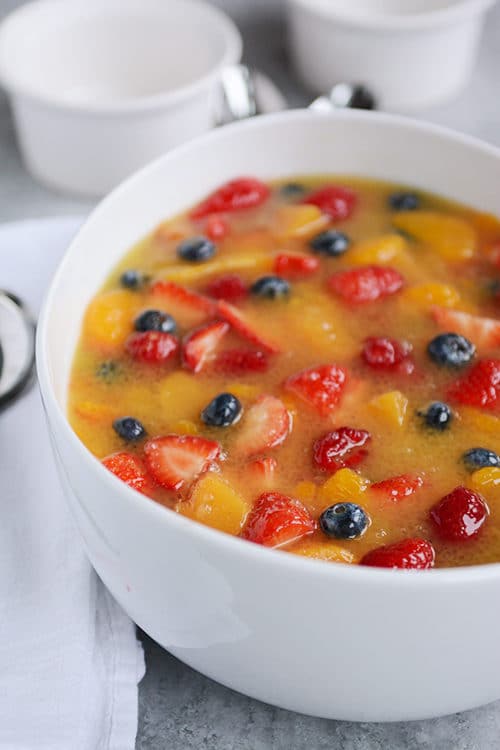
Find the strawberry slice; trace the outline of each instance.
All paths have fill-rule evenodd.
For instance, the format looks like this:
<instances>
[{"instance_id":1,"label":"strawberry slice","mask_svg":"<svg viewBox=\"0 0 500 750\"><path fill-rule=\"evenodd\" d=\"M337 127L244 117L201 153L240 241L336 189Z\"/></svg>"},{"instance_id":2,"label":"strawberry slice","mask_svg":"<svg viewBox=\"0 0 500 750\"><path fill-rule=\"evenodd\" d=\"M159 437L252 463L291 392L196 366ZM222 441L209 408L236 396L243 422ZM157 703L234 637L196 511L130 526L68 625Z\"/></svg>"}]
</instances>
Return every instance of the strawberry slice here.
<instances>
[{"instance_id":1,"label":"strawberry slice","mask_svg":"<svg viewBox=\"0 0 500 750\"><path fill-rule=\"evenodd\" d=\"M478 316L448 308L438 307L432 307L432 315L439 327L444 332L451 332L461 334L471 341L479 348L490 348L500 345L500 321L491 318Z\"/></svg>"},{"instance_id":2,"label":"strawberry slice","mask_svg":"<svg viewBox=\"0 0 500 750\"><path fill-rule=\"evenodd\" d=\"M276 345L266 340L258 333L254 329L250 323L246 320L244 315L236 308L224 300L218 301L218 311L221 317L229 323L235 331L236 331L249 341L261 349L270 353L277 353L279 350Z\"/></svg>"},{"instance_id":3,"label":"strawberry slice","mask_svg":"<svg viewBox=\"0 0 500 750\"><path fill-rule=\"evenodd\" d=\"M269 355L261 351L237 350L225 350L216 356L214 363L214 369L218 372L234 375L243 375L251 373L264 372L268 370L269 366Z\"/></svg>"},{"instance_id":4,"label":"strawberry slice","mask_svg":"<svg viewBox=\"0 0 500 750\"><path fill-rule=\"evenodd\" d=\"M119 452L110 455L102 460L102 464L113 474L129 486L145 495L150 495L154 488L154 483L143 462L140 458L133 454L126 452Z\"/></svg>"},{"instance_id":5,"label":"strawberry slice","mask_svg":"<svg viewBox=\"0 0 500 750\"><path fill-rule=\"evenodd\" d=\"M157 482L167 489L178 491L187 483L192 482L197 476L208 468L211 462L218 458L221 449L219 443L199 436L171 434L163 437L158 437L147 441L144 447L146 465Z\"/></svg>"},{"instance_id":6,"label":"strawberry slice","mask_svg":"<svg viewBox=\"0 0 500 750\"><path fill-rule=\"evenodd\" d=\"M153 284L151 290L152 294L157 297L168 308L166 312L171 312L175 318L182 317L182 324L189 325L195 322L200 322L209 317L214 317L217 312L216 302L201 294L190 290L182 286L171 281L158 281Z\"/></svg>"},{"instance_id":7,"label":"strawberry slice","mask_svg":"<svg viewBox=\"0 0 500 750\"><path fill-rule=\"evenodd\" d=\"M276 447L282 444L292 429L292 420L290 414L281 400L273 396L264 394L257 399L253 405L249 408L244 416L241 430L235 442L235 450L239 455L250 456L260 453L270 448Z\"/></svg>"},{"instance_id":8,"label":"strawberry slice","mask_svg":"<svg viewBox=\"0 0 500 750\"><path fill-rule=\"evenodd\" d=\"M329 216L334 221L339 221L347 218L352 214L357 202L357 197L355 192L351 189L347 187L336 185L327 185L306 196L301 203L316 205L321 211Z\"/></svg>"},{"instance_id":9,"label":"strawberry slice","mask_svg":"<svg viewBox=\"0 0 500 750\"><path fill-rule=\"evenodd\" d=\"M262 481L267 482L265 483L272 481L277 467L277 462L275 458L271 457L265 457L263 458L255 459L249 463L248 467L254 476Z\"/></svg>"},{"instance_id":10,"label":"strawberry slice","mask_svg":"<svg viewBox=\"0 0 500 750\"><path fill-rule=\"evenodd\" d=\"M389 266L366 266L334 273L328 280L329 288L346 302L352 304L362 304L375 301L398 292L404 284L404 279L398 271Z\"/></svg>"},{"instance_id":11,"label":"strawberry slice","mask_svg":"<svg viewBox=\"0 0 500 750\"><path fill-rule=\"evenodd\" d=\"M193 331L184 338L182 348L182 360L185 367L196 373L200 372L207 363L215 357L215 352L220 341L228 332L230 327L228 323L224 321L217 321L198 328Z\"/></svg>"},{"instance_id":12,"label":"strawberry slice","mask_svg":"<svg viewBox=\"0 0 500 750\"><path fill-rule=\"evenodd\" d=\"M422 477L405 474L386 479L372 484L370 489L396 502L412 495L423 486L423 481Z\"/></svg>"},{"instance_id":13,"label":"strawberry slice","mask_svg":"<svg viewBox=\"0 0 500 750\"><path fill-rule=\"evenodd\" d=\"M225 300L229 302L233 302L245 298L248 294L248 290L247 286L239 276L235 274L228 274L219 277L210 282L206 288L207 294L211 297L220 300Z\"/></svg>"},{"instance_id":14,"label":"strawberry slice","mask_svg":"<svg viewBox=\"0 0 500 750\"><path fill-rule=\"evenodd\" d=\"M491 408L495 406L500 396L500 360L496 359L485 359L479 361L471 368L448 389L447 397L451 400L466 405L485 408Z\"/></svg>"},{"instance_id":15,"label":"strawberry slice","mask_svg":"<svg viewBox=\"0 0 500 750\"><path fill-rule=\"evenodd\" d=\"M273 272L281 276L295 278L300 278L308 276L314 273L318 270L320 264L318 258L308 255L300 253L284 253L276 256L273 266Z\"/></svg>"},{"instance_id":16,"label":"strawberry slice","mask_svg":"<svg viewBox=\"0 0 500 750\"><path fill-rule=\"evenodd\" d=\"M244 539L269 547L277 547L295 540L313 532L316 528L316 524L305 507L300 501L278 493L266 492L259 497L248 517L241 535Z\"/></svg>"},{"instance_id":17,"label":"strawberry slice","mask_svg":"<svg viewBox=\"0 0 500 750\"><path fill-rule=\"evenodd\" d=\"M301 371L289 377L284 384L284 388L300 398L313 407L323 416L328 416L340 401L347 382L347 370L335 364L327 364Z\"/></svg>"},{"instance_id":18,"label":"strawberry slice","mask_svg":"<svg viewBox=\"0 0 500 750\"><path fill-rule=\"evenodd\" d=\"M223 239L228 235L230 228L227 222L221 217L216 215L208 216L204 233L210 239L215 241Z\"/></svg>"},{"instance_id":19,"label":"strawberry slice","mask_svg":"<svg viewBox=\"0 0 500 750\"><path fill-rule=\"evenodd\" d=\"M152 364L162 364L173 358L176 354L179 348L179 343L177 338L170 334L152 330L151 331L137 332L130 335L127 340L125 346L127 352L134 360L145 363Z\"/></svg>"},{"instance_id":20,"label":"strawberry slice","mask_svg":"<svg viewBox=\"0 0 500 750\"><path fill-rule=\"evenodd\" d=\"M216 213L231 212L250 209L262 204L268 197L270 193L269 187L258 179L247 177L242 177L230 181L223 185L215 191L193 209L190 214L190 218L195 219L203 218Z\"/></svg>"},{"instance_id":21,"label":"strawberry slice","mask_svg":"<svg viewBox=\"0 0 500 750\"><path fill-rule=\"evenodd\" d=\"M411 569L427 569L434 566L435 558L435 552L433 547L428 541L418 538L409 538L393 544L377 548L367 553L362 559L360 565L390 568Z\"/></svg>"}]
</instances>

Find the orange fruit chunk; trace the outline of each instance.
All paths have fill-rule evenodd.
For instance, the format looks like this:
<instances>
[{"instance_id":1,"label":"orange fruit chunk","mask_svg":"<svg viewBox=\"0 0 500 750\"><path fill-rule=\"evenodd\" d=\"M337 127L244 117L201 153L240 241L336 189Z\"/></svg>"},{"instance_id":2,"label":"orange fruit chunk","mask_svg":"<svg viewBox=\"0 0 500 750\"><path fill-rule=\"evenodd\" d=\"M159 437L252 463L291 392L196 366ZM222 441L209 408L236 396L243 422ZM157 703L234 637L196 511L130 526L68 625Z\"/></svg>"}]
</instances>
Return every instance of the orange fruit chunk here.
<instances>
[{"instance_id":1,"label":"orange fruit chunk","mask_svg":"<svg viewBox=\"0 0 500 750\"><path fill-rule=\"evenodd\" d=\"M395 227L409 234L432 249L446 261L457 261L471 258L476 253L477 243L476 234L472 225L462 218L447 214L429 211L400 211L393 216L393 223Z\"/></svg>"}]
</instances>

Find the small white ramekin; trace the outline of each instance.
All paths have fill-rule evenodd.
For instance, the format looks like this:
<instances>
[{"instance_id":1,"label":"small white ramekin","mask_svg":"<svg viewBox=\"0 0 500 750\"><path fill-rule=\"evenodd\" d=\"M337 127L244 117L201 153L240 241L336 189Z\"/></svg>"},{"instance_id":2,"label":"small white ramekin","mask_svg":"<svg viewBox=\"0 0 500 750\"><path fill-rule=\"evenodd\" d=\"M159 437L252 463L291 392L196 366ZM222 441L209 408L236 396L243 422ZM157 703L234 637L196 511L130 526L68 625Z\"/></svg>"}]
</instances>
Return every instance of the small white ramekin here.
<instances>
[{"instance_id":1,"label":"small white ramekin","mask_svg":"<svg viewBox=\"0 0 500 750\"><path fill-rule=\"evenodd\" d=\"M412 111L439 103L453 97L466 84L475 59L485 14L496 0L288 0L289 39L291 56L298 76L311 91L324 94L337 82L364 83L375 96L378 106L386 110Z\"/></svg>"},{"instance_id":2,"label":"small white ramekin","mask_svg":"<svg viewBox=\"0 0 500 750\"><path fill-rule=\"evenodd\" d=\"M11 13L0 26L0 82L10 94L20 148L26 164L34 176L53 187L80 194L102 195L139 167L173 147L213 127L213 99L222 69L240 60L242 45L240 34L230 19L214 7L198 0L37 0Z\"/></svg>"}]
</instances>

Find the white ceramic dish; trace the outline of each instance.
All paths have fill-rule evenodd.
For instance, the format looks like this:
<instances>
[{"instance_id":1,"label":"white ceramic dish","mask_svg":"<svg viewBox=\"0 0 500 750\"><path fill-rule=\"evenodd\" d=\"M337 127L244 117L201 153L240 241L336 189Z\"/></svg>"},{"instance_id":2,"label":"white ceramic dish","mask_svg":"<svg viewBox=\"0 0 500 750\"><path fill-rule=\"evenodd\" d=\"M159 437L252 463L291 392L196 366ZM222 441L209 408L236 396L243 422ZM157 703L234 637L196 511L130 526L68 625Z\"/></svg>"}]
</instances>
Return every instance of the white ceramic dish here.
<instances>
[{"instance_id":1,"label":"white ceramic dish","mask_svg":"<svg viewBox=\"0 0 500 750\"><path fill-rule=\"evenodd\" d=\"M324 563L259 547L192 522L139 495L107 472L74 435L65 416L68 375L85 306L123 253L167 215L184 210L228 178L250 173L266 178L305 173L350 173L414 184L487 211L497 211L500 179L500 151L474 140L436 127L387 115L355 112L330 114L297 111L257 118L220 129L163 157L123 184L96 209L72 243L48 293L38 327L37 354L40 383L62 481L93 565L114 596L145 631L183 661L216 680L246 694L289 709L323 717L365 721L420 719L467 709L500 698L500 651L496 625L500 619L500 564L421 572L395 571Z\"/></svg>"},{"instance_id":2,"label":"white ceramic dish","mask_svg":"<svg viewBox=\"0 0 500 750\"><path fill-rule=\"evenodd\" d=\"M14 11L0 26L0 80L10 95L20 147L27 167L38 179L61 190L90 195L102 195L135 170L175 146L210 129L214 123L213 101L222 68L240 61L242 44L239 32L229 18L212 6L199 0L38 0Z\"/></svg>"},{"instance_id":3,"label":"white ceramic dish","mask_svg":"<svg viewBox=\"0 0 500 750\"><path fill-rule=\"evenodd\" d=\"M326 93L336 82L363 83L373 92L380 108L387 110L410 111L436 104L456 95L467 81L475 59L485 12L496 0L288 0L289 38L291 55L297 73L305 85L315 93Z\"/></svg>"}]
</instances>

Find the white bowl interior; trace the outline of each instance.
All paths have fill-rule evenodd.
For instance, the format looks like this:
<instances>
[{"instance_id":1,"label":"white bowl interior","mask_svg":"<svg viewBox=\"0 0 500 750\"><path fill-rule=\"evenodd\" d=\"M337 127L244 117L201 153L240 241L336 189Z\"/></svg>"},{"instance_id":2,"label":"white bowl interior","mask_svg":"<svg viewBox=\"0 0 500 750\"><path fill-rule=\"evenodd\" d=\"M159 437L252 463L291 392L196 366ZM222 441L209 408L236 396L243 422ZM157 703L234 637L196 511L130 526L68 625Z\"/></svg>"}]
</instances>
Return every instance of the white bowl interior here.
<instances>
[{"instance_id":1,"label":"white bowl interior","mask_svg":"<svg viewBox=\"0 0 500 750\"><path fill-rule=\"evenodd\" d=\"M321 11L326 14L342 16L358 17L360 20L366 18L381 19L395 17L410 17L449 11L453 11L475 5L480 9L485 3L481 0L301 0L302 4Z\"/></svg>"}]
</instances>

